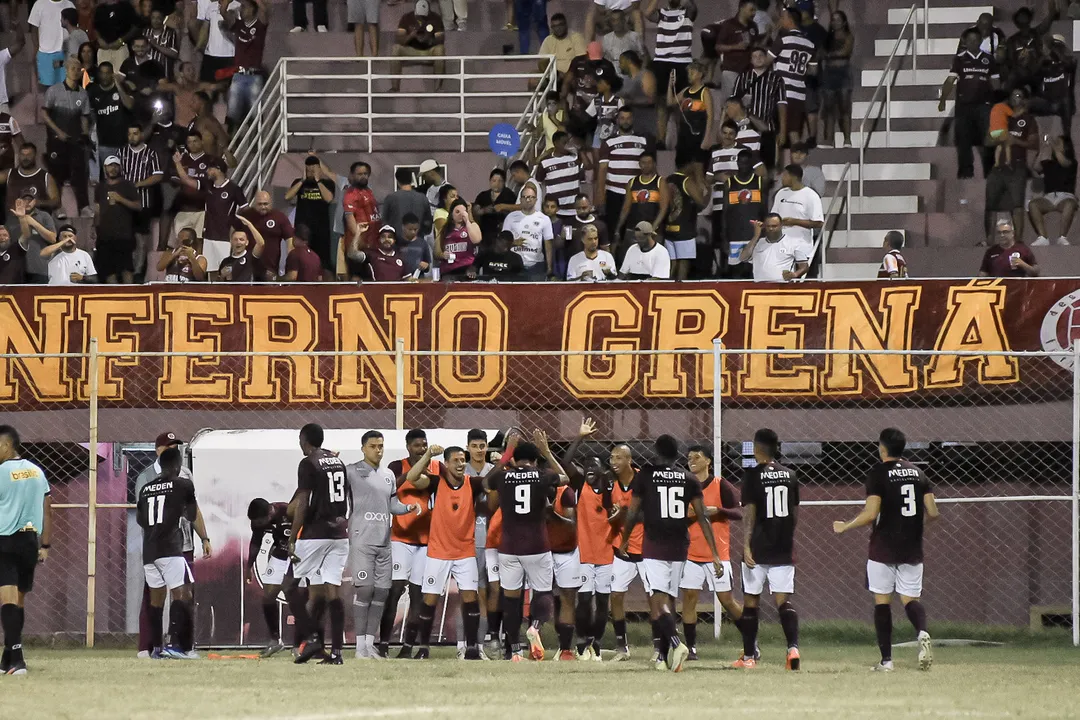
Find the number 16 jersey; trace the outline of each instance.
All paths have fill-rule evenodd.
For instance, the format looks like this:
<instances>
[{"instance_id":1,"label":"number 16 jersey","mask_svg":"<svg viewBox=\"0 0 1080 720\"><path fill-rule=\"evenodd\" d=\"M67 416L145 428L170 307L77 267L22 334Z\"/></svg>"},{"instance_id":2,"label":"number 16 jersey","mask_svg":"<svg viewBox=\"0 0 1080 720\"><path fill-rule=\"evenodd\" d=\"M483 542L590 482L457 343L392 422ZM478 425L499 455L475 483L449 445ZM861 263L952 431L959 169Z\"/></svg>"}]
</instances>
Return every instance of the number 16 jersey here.
<instances>
[{"instance_id":1,"label":"number 16 jersey","mask_svg":"<svg viewBox=\"0 0 1080 720\"><path fill-rule=\"evenodd\" d=\"M298 470L298 490L311 492L307 509L297 539L348 539L348 521L352 506L351 488L346 478L346 466L342 460L329 451L319 448L299 462Z\"/></svg>"},{"instance_id":2,"label":"number 16 jersey","mask_svg":"<svg viewBox=\"0 0 1080 720\"><path fill-rule=\"evenodd\" d=\"M893 460L879 463L872 469L866 487L867 496L877 495L881 500L880 510L871 533L868 559L885 564L919 564L923 558L924 496L931 492L930 484L917 466L905 460Z\"/></svg>"},{"instance_id":3,"label":"number 16 jersey","mask_svg":"<svg viewBox=\"0 0 1080 720\"><path fill-rule=\"evenodd\" d=\"M754 523L750 543L754 561L759 565L794 565L794 537L799 499L799 486L796 472L774 461L770 461L745 470L741 497L743 506L754 505Z\"/></svg>"},{"instance_id":4,"label":"number 16 jersey","mask_svg":"<svg viewBox=\"0 0 1080 720\"><path fill-rule=\"evenodd\" d=\"M636 475L631 485L631 493L634 498L640 498L644 531L642 554L644 558L672 562L686 562L689 543L688 510L693 500L702 497L703 491L699 481L682 470L668 465L646 465Z\"/></svg>"}]
</instances>

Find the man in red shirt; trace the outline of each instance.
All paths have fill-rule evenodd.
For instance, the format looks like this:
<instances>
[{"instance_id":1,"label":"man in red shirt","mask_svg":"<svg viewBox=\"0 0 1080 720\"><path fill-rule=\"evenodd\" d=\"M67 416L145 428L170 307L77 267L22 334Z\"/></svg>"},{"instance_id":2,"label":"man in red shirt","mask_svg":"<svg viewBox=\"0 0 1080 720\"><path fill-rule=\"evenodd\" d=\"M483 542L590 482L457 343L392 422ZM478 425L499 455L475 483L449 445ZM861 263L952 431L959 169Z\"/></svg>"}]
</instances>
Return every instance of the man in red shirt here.
<instances>
[{"instance_id":1,"label":"man in red shirt","mask_svg":"<svg viewBox=\"0 0 1080 720\"><path fill-rule=\"evenodd\" d=\"M979 273L980 277L1035 277L1039 275L1040 269L1033 253L1024 243L1016 239L1013 225L1009 220L1001 219L996 223L997 244L987 249Z\"/></svg>"},{"instance_id":2,"label":"man in red shirt","mask_svg":"<svg viewBox=\"0 0 1080 720\"><path fill-rule=\"evenodd\" d=\"M353 250L373 250L378 247L381 219L376 198L369 186L371 167L366 162L358 161L350 166L350 186L345 190L342 201L343 205L344 221L346 231L339 245L339 254L337 266L338 275L345 275L345 255Z\"/></svg>"},{"instance_id":3,"label":"man in red shirt","mask_svg":"<svg viewBox=\"0 0 1080 720\"><path fill-rule=\"evenodd\" d=\"M263 236L265 241L265 246L261 259L266 275L265 280L274 281L282 274L281 261L293 248L294 228L286 215L272 207L270 194L265 191L258 191L251 206L242 210L239 214L251 221ZM284 243L285 249L281 249Z\"/></svg>"},{"instance_id":4,"label":"man in red shirt","mask_svg":"<svg viewBox=\"0 0 1080 720\"><path fill-rule=\"evenodd\" d=\"M296 228L294 240L294 247L288 254L285 265L285 274L284 279L289 282L319 282L323 280L321 258L310 246L310 230L305 226L301 225Z\"/></svg>"},{"instance_id":5,"label":"man in red shirt","mask_svg":"<svg viewBox=\"0 0 1080 720\"><path fill-rule=\"evenodd\" d=\"M265 0L241 0L238 15L236 11L228 11L223 22L233 36L235 47L234 63L237 72L233 75L228 95L227 123L231 134L241 123L261 92L265 79L263 67L263 56L268 26Z\"/></svg>"},{"instance_id":6,"label":"man in red shirt","mask_svg":"<svg viewBox=\"0 0 1080 720\"><path fill-rule=\"evenodd\" d=\"M402 257L395 251L396 233L392 226L386 224L379 230L377 250L350 249L348 256L349 276L354 281L372 280L378 282L389 282L406 280L408 276Z\"/></svg>"},{"instance_id":7,"label":"man in red shirt","mask_svg":"<svg viewBox=\"0 0 1080 720\"><path fill-rule=\"evenodd\" d=\"M733 91L738 75L751 69L750 57L752 48L760 45L760 32L754 20L758 5L752 0L740 0L737 15L707 28L701 33L707 56L711 54L711 85L719 87L721 96L719 106L722 107Z\"/></svg>"}]
</instances>

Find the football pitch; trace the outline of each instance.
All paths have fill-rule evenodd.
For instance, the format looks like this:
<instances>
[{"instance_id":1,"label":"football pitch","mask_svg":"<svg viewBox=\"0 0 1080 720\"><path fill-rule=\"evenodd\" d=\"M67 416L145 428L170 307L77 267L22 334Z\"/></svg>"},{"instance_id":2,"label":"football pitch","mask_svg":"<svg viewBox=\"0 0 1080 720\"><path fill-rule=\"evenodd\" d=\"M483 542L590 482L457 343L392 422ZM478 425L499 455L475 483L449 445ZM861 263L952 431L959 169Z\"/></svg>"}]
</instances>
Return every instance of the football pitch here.
<instances>
[{"instance_id":1,"label":"football pitch","mask_svg":"<svg viewBox=\"0 0 1080 720\"><path fill-rule=\"evenodd\" d=\"M803 670L794 674L783 669L783 648L774 638L762 643L763 662L755 672L727 668L739 651L731 638L705 642L697 649L702 659L679 674L657 672L648 664L648 649L639 644L630 663L466 662L455 660L453 648L435 648L431 661L354 661L347 650L345 666L295 666L285 653L269 660L152 661L135 659L133 651L28 650L29 676L0 678L0 707L5 718L139 719L182 718L205 720L341 720L371 718L554 718L721 717L924 718L928 717L1029 718L1080 718L1077 689L1080 678L1080 652L1060 640L1011 643L996 647L936 647L933 669L918 672L915 648L895 649L896 670L888 675L869 671L878 657L874 645L803 638Z\"/></svg>"}]
</instances>

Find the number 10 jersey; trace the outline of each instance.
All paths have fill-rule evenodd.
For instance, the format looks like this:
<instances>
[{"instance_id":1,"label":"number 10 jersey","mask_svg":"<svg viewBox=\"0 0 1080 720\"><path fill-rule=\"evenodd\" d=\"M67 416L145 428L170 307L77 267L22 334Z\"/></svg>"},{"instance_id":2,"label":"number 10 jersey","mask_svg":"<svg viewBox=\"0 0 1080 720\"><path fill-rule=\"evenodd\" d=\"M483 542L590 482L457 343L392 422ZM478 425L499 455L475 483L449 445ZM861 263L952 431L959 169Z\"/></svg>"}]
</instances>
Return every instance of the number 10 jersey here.
<instances>
[{"instance_id":1,"label":"number 10 jersey","mask_svg":"<svg viewBox=\"0 0 1080 720\"><path fill-rule=\"evenodd\" d=\"M799 485L796 472L774 461L770 461L745 470L741 497L743 506L754 505L754 523L750 543L754 561L757 565L794 565L794 539L799 501Z\"/></svg>"}]
</instances>

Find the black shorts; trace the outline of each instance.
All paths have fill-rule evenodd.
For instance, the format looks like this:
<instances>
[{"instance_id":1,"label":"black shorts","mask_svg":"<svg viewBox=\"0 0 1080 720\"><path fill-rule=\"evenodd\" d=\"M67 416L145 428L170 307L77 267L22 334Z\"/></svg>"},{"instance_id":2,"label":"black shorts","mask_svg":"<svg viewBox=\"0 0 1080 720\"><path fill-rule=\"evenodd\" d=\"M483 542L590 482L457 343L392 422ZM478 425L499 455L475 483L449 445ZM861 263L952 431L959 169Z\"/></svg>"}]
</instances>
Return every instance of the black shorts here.
<instances>
[{"instance_id":1,"label":"black shorts","mask_svg":"<svg viewBox=\"0 0 1080 720\"><path fill-rule=\"evenodd\" d=\"M667 62L662 60L653 60L653 69L656 81L658 102L664 102L667 96L671 72L675 71L675 81L674 94L676 95L685 88L689 86L688 75L688 63Z\"/></svg>"},{"instance_id":2,"label":"black shorts","mask_svg":"<svg viewBox=\"0 0 1080 720\"><path fill-rule=\"evenodd\" d=\"M16 586L19 592L27 593L33 589L34 576L37 564L39 545L38 534L33 532L19 532L12 535L0 536L0 586Z\"/></svg>"},{"instance_id":3,"label":"black shorts","mask_svg":"<svg viewBox=\"0 0 1080 720\"><path fill-rule=\"evenodd\" d=\"M985 196L985 209L989 212L1011 212L1016 209L1023 208L1025 203L1027 177L1023 170L1019 170L997 167L992 170L986 181Z\"/></svg>"},{"instance_id":4,"label":"black shorts","mask_svg":"<svg viewBox=\"0 0 1080 720\"><path fill-rule=\"evenodd\" d=\"M99 241L94 253L94 266L102 280L111 276L119 276L123 271L134 272L134 252L136 245L134 238L127 240L112 238L105 242Z\"/></svg>"},{"instance_id":5,"label":"black shorts","mask_svg":"<svg viewBox=\"0 0 1080 720\"><path fill-rule=\"evenodd\" d=\"M234 57L220 57L204 55L201 62L199 80L206 83L216 83L221 82L216 76L217 72L226 68L235 66Z\"/></svg>"},{"instance_id":6,"label":"black shorts","mask_svg":"<svg viewBox=\"0 0 1080 720\"><path fill-rule=\"evenodd\" d=\"M786 126L789 137L792 134L801 134L803 126L806 120L807 110L806 103L801 100L789 100L786 105ZM783 147L789 147L788 138L782 138Z\"/></svg>"},{"instance_id":7,"label":"black shorts","mask_svg":"<svg viewBox=\"0 0 1080 720\"><path fill-rule=\"evenodd\" d=\"M133 229L136 234L145 235L151 233L151 224L153 220L160 215L160 211L154 207L145 208L135 213L133 217Z\"/></svg>"}]
</instances>

